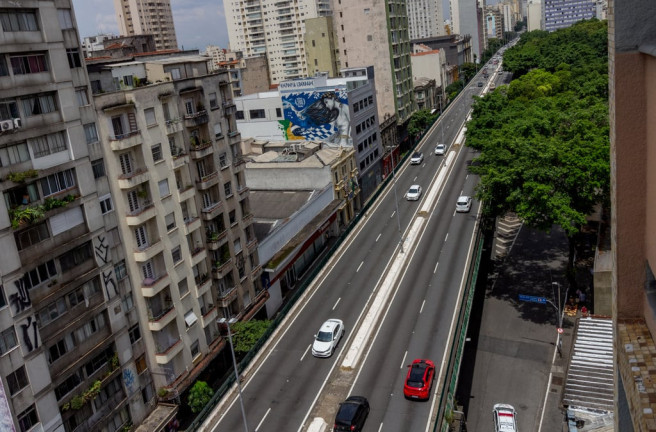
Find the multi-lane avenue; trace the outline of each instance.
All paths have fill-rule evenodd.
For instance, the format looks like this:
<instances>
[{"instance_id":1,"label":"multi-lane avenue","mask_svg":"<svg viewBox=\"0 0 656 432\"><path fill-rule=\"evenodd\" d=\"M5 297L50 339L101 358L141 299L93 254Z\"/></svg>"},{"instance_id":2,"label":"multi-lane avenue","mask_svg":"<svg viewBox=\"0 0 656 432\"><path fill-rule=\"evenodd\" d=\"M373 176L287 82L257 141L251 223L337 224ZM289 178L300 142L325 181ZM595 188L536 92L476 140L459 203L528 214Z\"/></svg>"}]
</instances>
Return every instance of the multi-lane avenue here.
<instances>
[{"instance_id":1,"label":"multi-lane avenue","mask_svg":"<svg viewBox=\"0 0 656 432\"><path fill-rule=\"evenodd\" d=\"M472 104L472 97L487 88L476 86L482 78L476 77L449 107L419 145L425 160L419 165L404 164L397 172L397 183L389 186L322 271L276 334L266 352L241 385L248 431L287 431L306 430L315 417L322 417L330 427L337 408L334 400L353 394L367 397L372 408L364 428L371 431L428 430L436 414L434 393L428 403L405 400L402 389L408 365L414 358L430 358L436 363L436 376L440 372L469 256L479 205L475 200L469 213L455 213L455 203L459 194L473 195L477 179L466 170L474 155L472 150L456 143ZM359 346L362 352L355 367L346 371L340 366L354 339L354 335L385 278L390 264L400 258L403 264L379 319L366 343ZM318 328L328 317L344 320L346 333L332 358L321 359L311 356L310 347ZM239 403L234 394L219 405L203 426L203 431L232 432L245 430ZM423 193L420 201L407 201L402 197L412 184L422 185ZM436 200L429 212L417 214L432 190ZM420 233L409 237L408 230L419 217L425 219ZM435 156L433 149L443 138L448 147L447 156ZM440 172L444 178L444 182L436 181ZM400 237L404 238L402 253L400 249ZM397 218L403 235L399 234Z\"/></svg>"}]
</instances>

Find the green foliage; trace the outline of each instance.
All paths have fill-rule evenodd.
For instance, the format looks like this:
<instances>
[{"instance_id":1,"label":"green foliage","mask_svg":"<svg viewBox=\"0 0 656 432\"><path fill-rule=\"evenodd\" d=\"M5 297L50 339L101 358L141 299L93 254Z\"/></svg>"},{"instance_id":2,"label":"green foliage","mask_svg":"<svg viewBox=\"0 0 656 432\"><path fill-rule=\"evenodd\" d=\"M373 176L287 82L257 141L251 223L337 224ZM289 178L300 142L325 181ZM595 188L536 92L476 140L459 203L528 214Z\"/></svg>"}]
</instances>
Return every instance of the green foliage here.
<instances>
[{"instance_id":1,"label":"green foliage","mask_svg":"<svg viewBox=\"0 0 656 432\"><path fill-rule=\"evenodd\" d=\"M438 116L438 114L431 115L430 111L426 109L422 109L415 112L412 116L409 122L408 127L408 134L411 136L415 136L420 134L424 132L435 120Z\"/></svg>"},{"instance_id":2,"label":"green foliage","mask_svg":"<svg viewBox=\"0 0 656 432\"><path fill-rule=\"evenodd\" d=\"M157 393L160 398L163 398L167 396L169 392L169 390L163 387L162 387L158 389Z\"/></svg>"},{"instance_id":3,"label":"green foliage","mask_svg":"<svg viewBox=\"0 0 656 432\"><path fill-rule=\"evenodd\" d=\"M468 63L463 63L460 67L460 74L459 78L464 80L465 82L469 82L475 75L478 67L475 63L471 63L467 62Z\"/></svg>"},{"instance_id":4,"label":"green foliage","mask_svg":"<svg viewBox=\"0 0 656 432\"><path fill-rule=\"evenodd\" d=\"M241 321L237 322L231 326L232 336L234 348L236 353L246 353L251 350L267 330L270 324L270 320L252 320L244 322Z\"/></svg>"},{"instance_id":5,"label":"green foliage","mask_svg":"<svg viewBox=\"0 0 656 432\"><path fill-rule=\"evenodd\" d=\"M49 197L44 200L43 208L45 212L56 208L63 207L67 205L76 199L76 195L70 194L60 199Z\"/></svg>"},{"instance_id":6,"label":"green foliage","mask_svg":"<svg viewBox=\"0 0 656 432\"><path fill-rule=\"evenodd\" d=\"M188 403L193 413L197 413L201 411L207 404L211 399L214 393L212 389L206 382L202 381L196 381L191 389L190 389L188 397Z\"/></svg>"},{"instance_id":7,"label":"green foliage","mask_svg":"<svg viewBox=\"0 0 656 432\"><path fill-rule=\"evenodd\" d=\"M9 215L11 219L11 224L13 229L18 229L22 223L33 223L40 219L44 216L45 212L43 204L37 206L32 206L20 207L13 209L9 211Z\"/></svg>"},{"instance_id":8,"label":"green foliage","mask_svg":"<svg viewBox=\"0 0 656 432\"><path fill-rule=\"evenodd\" d=\"M22 172L14 173L12 172L7 175L7 179L16 183L22 183L28 178L34 178L38 177L38 171L33 169Z\"/></svg>"},{"instance_id":9,"label":"green foliage","mask_svg":"<svg viewBox=\"0 0 656 432\"><path fill-rule=\"evenodd\" d=\"M459 94L459 92L463 90L464 83L462 81L458 80L448 85L445 89L446 94L447 94L449 99L452 100Z\"/></svg>"},{"instance_id":10,"label":"green foliage","mask_svg":"<svg viewBox=\"0 0 656 432\"><path fill-rule=\"evenodd\" d=\"M86 402L82 396L76 395L71 399L70 406L71 409L78 410L82 408Z\"/></svg>"},{"instance_id":11,"label":"green foliage","mask_svg":"<svg viewBox=\"0 0 656 432\"><path fill-rule=\"evenodd\" d=\"M588 21L570 28L551 33L531 32L522 36L522 43L512 50L511 62L516 71L525 71L502 92L498 91L476 100L471 121L468 125L466 144L482 152L469 169L482 177L476 195L485 203L484 213L492 217L513 211L531 227L547 230L555 224L561 226L571 239L597 204L607 202L610 191L609 132L607 94L608 78L604 70L607 66L607 47L597 39L605 39L606 24L598 21ZM553 53L561 53L558 61L542 58ZM579 56L589 60L588 64L580 61ZM578 40L575 34L588 34ZM579 54L572 56L571 49ZM538 67L548 64L549 68Z\"/></svg>"}]
</instances>

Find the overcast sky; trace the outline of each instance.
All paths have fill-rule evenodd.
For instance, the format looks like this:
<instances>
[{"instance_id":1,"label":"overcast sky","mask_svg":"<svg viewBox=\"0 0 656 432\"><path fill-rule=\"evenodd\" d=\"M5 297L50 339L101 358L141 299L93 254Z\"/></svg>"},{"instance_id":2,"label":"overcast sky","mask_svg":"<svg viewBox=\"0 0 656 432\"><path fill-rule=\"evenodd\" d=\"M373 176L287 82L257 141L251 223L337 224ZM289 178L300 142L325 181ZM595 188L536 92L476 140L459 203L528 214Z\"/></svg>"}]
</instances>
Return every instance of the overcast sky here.
<instances>
[{"instance_id":1,"label":"overcast sky","mask_svg":"<svg viewBox=\"0 0 656 432\"><path fill-rule=\"evenodd\" d=\"M173 0L171 1L178 45L187 49L198 49L202 51L210 44L228 48L228 39L222 0ZM109 33L118 34L118 26L114 10L114 2L110 0L73 0L80 37L92 36L101 33Z\"/></svg>"}]
</instances>

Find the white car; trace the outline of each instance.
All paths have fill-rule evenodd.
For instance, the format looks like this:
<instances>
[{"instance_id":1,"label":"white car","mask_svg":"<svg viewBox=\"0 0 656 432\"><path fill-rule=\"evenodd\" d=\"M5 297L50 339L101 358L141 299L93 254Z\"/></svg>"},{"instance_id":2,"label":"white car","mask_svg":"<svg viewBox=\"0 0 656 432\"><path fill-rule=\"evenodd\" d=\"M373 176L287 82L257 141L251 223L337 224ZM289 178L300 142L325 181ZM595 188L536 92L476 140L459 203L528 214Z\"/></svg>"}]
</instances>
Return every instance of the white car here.
<instances>
[{"instance_id":1,"label":"white car","mask_svg":"<svg viewBox=\"0 0 656 432\"><path fill-rule=\"evenodd\" d=\"M446 152L446 145L444 144L437 144L435 148L435 155L444 155Z\"/></svg>"},{"instance_id":2,"label":"white car","mask_svg":"<svg viewBox=\"0 0 656 432\"><path fill-rule=\"evenodd\" d=\"M506 404L495 404L493 407L493 412L495 428L495 432L517 432L517 425L516 412L513 406Z\"/></svg>"},{"instance_id":3,"label":"white car","mask_svg":"<svg viewBox=\"0 0 656 432\"><path fill-rule=\"evenodd\" d=\"M419 152L415 152L410 159L411 165L421 164L423 161L423 154Z\"/></svg>"},{"instance_id":4,"label":"white car","mask_svg":"<svg viewBox=\"0 0 656 432\"><path fill-rule=\"evenodd\" d=\"M471 208L472 202L472 198L468 196L462 196L458 197L456 204L456 212L469 212Z\"/></svg>"},{"instance_id":5,"label":"white car","mask_svg":"<svg viewBox=\"0 0 656 432\"><path fill-rule=\"evenodd\" d=\"M412 185L409 189L405 196L408 201L417 200L419 200L420 196L421 196L422 190L421 186L417 185Z\"/></svg>"},{"instance_id":6,"label":"white car","mask_svg":"<svg viewBox=\"0 0 656 432\"><path fill-rule=\"evenodd\" d=\"M312 347L312 355L316 357L330 357L334 352L338 344L345 332L343 321L338 319L329 319L323 323L318 333L314 336L315 338Z\"/></svg>"}]
</instances>

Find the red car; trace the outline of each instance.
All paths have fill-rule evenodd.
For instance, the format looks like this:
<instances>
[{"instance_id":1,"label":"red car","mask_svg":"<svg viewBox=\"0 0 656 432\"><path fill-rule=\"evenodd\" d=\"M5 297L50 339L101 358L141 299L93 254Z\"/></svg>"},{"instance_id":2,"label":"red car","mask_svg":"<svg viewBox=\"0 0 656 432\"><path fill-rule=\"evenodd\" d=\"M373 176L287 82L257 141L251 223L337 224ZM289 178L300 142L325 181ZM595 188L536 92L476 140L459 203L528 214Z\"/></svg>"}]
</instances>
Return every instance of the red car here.
<instances>
[{"instance_id":1,"label":"red car","mask_svg":"<svg viewBox=\"0 0 656 432\"><path fill-rule=\"evenodd\" d=\"M423 359L415 359L412 364L408 366L408 373L404 385L404 395L406 398L419 399L429 399L435 371L435 365L431 360Z\"/></svg>"}]
</instances>

